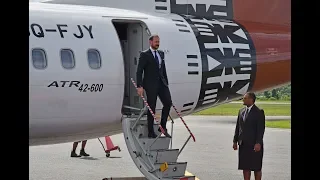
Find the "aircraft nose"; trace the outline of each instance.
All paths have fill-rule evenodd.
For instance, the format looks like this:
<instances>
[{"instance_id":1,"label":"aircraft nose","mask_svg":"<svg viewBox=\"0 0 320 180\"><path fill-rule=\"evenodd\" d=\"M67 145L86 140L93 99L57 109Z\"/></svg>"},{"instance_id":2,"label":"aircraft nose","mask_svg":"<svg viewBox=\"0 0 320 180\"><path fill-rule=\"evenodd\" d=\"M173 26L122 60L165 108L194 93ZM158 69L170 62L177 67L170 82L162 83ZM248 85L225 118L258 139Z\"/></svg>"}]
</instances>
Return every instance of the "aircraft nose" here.
<instances>
[{"instance_id":1,"label":"aircraft nose","mask_svg":"<svg viewBox=\"0 0 320 180\"><path fill-rule=\"evenodd\" d=\"M281 26L273 26L264 27L264 28L250 33L256 52L256 71L254 83L252 89L254 91L261 91L265 89L268 89L283 85L291 82L291 32L289 27Z\"/></svg>"}]
</instances>

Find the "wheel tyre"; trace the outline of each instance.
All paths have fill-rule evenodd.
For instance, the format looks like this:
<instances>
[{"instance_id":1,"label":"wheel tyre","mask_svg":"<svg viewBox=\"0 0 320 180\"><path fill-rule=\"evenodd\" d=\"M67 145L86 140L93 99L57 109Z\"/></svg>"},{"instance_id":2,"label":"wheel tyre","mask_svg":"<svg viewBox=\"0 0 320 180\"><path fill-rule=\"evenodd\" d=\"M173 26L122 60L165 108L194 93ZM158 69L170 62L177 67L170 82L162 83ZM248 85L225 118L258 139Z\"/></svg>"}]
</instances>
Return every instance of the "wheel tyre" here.
<instances>
[{"instance_id":1,"label":"wheel tyre","mask_svg":"<svg viewBox=\"0 0 320 180\"><path fill-rule=\"evenodd\" d=\"M110 153L106 153L106 157L110 157Z\"/></svg>"}]
</instances>

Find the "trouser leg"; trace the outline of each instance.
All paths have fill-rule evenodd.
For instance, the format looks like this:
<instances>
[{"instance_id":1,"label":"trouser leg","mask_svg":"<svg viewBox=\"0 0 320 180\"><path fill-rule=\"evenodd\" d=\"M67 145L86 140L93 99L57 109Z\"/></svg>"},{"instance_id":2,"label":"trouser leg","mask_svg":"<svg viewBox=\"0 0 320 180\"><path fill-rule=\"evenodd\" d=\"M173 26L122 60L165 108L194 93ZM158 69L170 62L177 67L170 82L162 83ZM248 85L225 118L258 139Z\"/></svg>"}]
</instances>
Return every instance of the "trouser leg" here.
<instances>
[{"instance_id":1,"label":"trouser leg","mask_svg":"<svg viewBox=\"0 0 320 180\"><path fill-rule=\"evenodd\" d=\"M158 94L161 101L163 105L162 113L161 118L161 126L165 129L167 129L166 126L167 121L170 111L172 104L171 95L168 87L162 84L161 84L159 89L159 93Z\"/></svg>"},{"instance_id":2,"label":"trouser leg","mask_svg":"<svg viewBox=\"0 0 320 180\"><path fill-rule=\"evenodd\" d=\"M157 98L157 93L153 91L147 90L146 89L147 103L148 103L151 110L155 113L155 110ZM154 119L150 111L148 110L147 116L148 124L148 132L149 134L153 134L154 132L153 126L154 122Z\"/></svg>"}]
</instances>

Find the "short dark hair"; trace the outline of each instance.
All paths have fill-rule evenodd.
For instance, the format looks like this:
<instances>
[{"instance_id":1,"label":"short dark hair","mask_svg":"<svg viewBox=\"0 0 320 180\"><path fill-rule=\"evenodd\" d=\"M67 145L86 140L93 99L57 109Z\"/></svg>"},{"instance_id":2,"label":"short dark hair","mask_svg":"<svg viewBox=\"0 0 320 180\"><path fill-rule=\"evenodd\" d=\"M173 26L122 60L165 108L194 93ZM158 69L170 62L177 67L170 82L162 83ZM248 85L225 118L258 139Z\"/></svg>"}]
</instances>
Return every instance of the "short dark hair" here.
<instances>
[{"instance_id":1,"label":"short dark hair","mask_svg":"<svg viewBox=\"0 0 320 180\"><path fill-rule=\"evenodd\" d=\"M248 92L245 94L249 94L248 95L253 101L254 103L256 100L256 95L252 92Z\"/></svg>"},{"instance_id":2,"label":"short dark hair","mask_svg":"<svg viewBox=\"0 0 320 180\"><path fill-rule=\"evenodd\" d=\"M152 41L154 37L160 37L156 34L152 34L149 38L150 41Z\"/></svg>"}]
</instances>

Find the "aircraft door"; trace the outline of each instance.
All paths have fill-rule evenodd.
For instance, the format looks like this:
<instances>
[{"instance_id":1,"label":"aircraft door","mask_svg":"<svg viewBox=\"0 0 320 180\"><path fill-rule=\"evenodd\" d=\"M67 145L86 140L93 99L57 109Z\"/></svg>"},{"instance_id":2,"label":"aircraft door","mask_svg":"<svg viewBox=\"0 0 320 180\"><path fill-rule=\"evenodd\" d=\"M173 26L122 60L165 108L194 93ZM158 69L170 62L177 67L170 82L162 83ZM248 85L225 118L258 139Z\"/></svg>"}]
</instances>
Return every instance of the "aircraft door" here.
<instances>
[{"instance_id":1,"label":"aircraft door","mask_svg":"<svg viewBox=\"0 0 320 180\"><path fill-rule=\"evenodd\" d=\"M136 72L138 64L140 53L140 52L144 50L146 46L145 44L148 43L147 39L145 36L146 33L143 31L145 31L143 27L140 23L130 23L128 26L128 37L129 59L130 69L129 76L130 74L129 81L130 102L130 106L138 108L142 108L143 107L143 103L142 99L138 96L137 92L130 79L133 78L136 82Z\"/></svg>"}]
</instances>

